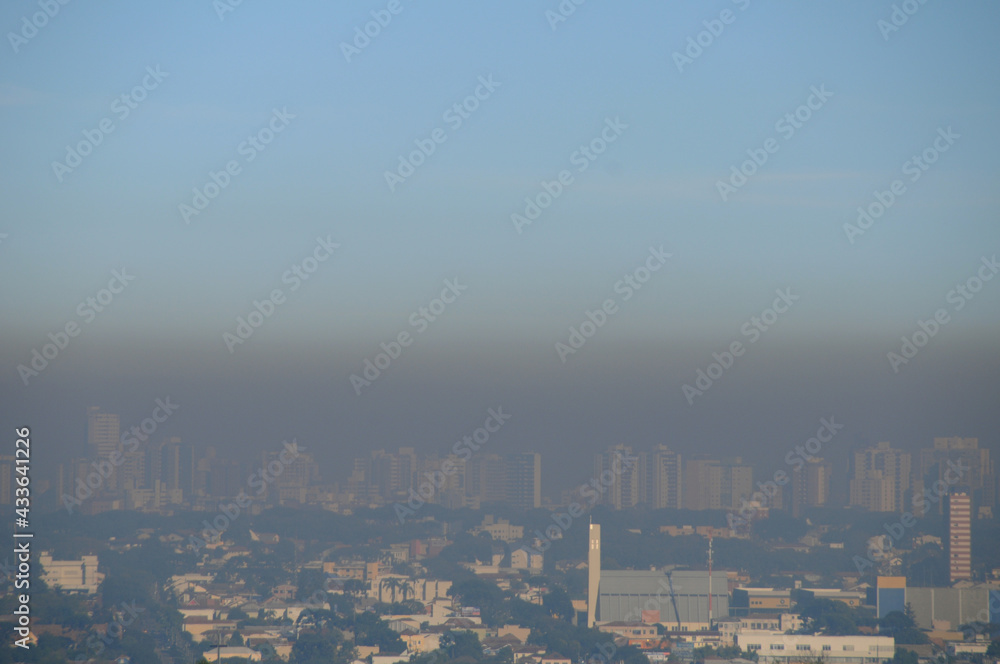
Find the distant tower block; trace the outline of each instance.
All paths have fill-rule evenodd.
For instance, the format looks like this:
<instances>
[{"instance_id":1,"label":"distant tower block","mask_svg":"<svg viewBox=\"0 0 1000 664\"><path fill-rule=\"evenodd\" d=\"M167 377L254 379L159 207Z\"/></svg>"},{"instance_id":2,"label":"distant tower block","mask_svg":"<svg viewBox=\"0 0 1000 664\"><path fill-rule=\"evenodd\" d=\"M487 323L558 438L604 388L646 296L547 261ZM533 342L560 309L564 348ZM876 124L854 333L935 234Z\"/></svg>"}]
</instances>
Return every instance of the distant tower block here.
<instances>
[{"instance_id":1,"label":"distant tower block","mask_svg":"<svg viewBox=\"0 0 1000 664\"><path fill-rule=\"evenodd\" d=\"M589 529L588 574L588 603L587 608L588 612L587 627L594 627L596 623L599 586L601 574L601 542L600 525L591 523Z\"/></svg>"},{"instance_id":2,"label":"distant tower block","mask_svg":"<svg viewBox=\"0 0 1000 664\"><path fill-rule=\"evenodd\" d=\"M972 578L971 569L971 526L972 506L970 494L963 492L955 492L948 495L948 538L946 550L949 562L949 579L951 583Z\"/></svg>"}]
</instances>

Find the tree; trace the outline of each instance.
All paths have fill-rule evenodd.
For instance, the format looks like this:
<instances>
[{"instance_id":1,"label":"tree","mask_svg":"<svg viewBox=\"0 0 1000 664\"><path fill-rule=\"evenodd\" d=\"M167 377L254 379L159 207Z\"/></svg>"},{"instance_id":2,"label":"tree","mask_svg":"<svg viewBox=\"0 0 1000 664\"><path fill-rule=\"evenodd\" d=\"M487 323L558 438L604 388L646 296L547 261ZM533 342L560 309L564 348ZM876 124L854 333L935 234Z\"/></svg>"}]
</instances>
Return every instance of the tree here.
<instances>
[{"instance_id":1,"label":"tree","mask_svg":"<svg viewBox=\"0 0 1000 664\"><path fill-rule=\"evenodd\" d=\"M304 569L300 571L297 580L295 598L300 601L312 597L317 590L322 591L325 583L325 575L321 570L315 569Z\"/></svg>"},{"instance_id":2,"label":"tree","mask_svg":"<svg viewBox=\"0 0 1000 664\"><path fill-rule=\"evenodd\" d=\"M897 648L893 657L890 661L890 664L918 664L918 657L915 652L907 649Z\"/></svg>"},{"instance_id":3,"label":"tree","mask_svg":"<svg viewBox=\"0 0 1000 664\"><path fill-rule=\"evenodd\" d=\"M338 630L307 631L299 635L292 649L292 661L296 664L347 664L351 661L354 651L353 647L344 641L342 633Z\"/></svg>"},{"instance_id":4,"label":"tree","mask_svg":"<svg viewBox=\"0 0 1000 664\"><path fill-rule=\"evenodd\" d=\"M929 642L928 636L916 627L912 611L908 604L905 611L892 611L878 621L880 631L894 638L897 644L925 644Z\"/></svg>"},{"instance_id":5,"label":"tree","mask_svg":"<svg viewBox=\"0 0 1000 664\"><path fill-rule=\"evenodd\" d=\"M391 592L391 602L396 602L396 592L400 587L400 581L394 577L383 578L379 583L380 595L381 597L381 591L383 587L388 588Z\"/></svg>"},{"instance_id":6,"label":"tree","mask_svg":"<svg viewBox=\"0 0 1000 664\"><path fill-rule=\"evenodd\" d=\"M344 593L356 600L367 590L368 584L358 579L351 578L346 580L343 585L343 589Z\"/></svg>"},{"instance_id":7,"label":"tree","mask_svg":"<svg viewBox=\"0 0 1000 664\"><path fill-rule=\"evenodd\" d=\"M566 590L560 586L554 586L548 593L543 596L543 608L554 618L568 621L572 621L574 613L571 600Z\"/></svg>"},{"instance_id":8,"label":"tree","mask_svg":"<svg viewBox=\"0 0 1000 664\"><path fill-rule=\"evenodd\" d=\"M510 618L510 607L505 601L505 596L502 590L493 583L474 577L454 583L449 590L449 594L458 598L464 607L478 607L483 623L490 627L502 625Z\"/></svg>"}]
</instances>

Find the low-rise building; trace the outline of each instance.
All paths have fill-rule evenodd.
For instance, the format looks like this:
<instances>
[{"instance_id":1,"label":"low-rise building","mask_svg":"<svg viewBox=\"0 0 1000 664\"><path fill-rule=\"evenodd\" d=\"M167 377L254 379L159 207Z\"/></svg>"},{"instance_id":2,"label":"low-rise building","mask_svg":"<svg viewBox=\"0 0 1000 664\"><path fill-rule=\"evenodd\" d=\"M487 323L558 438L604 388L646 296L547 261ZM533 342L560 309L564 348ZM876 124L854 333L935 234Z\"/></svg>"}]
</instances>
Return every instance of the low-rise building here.
<instances>
[{"instance_id":1,"label":"low-rise building","mask_svg":"<svg viewBox=\"0 0 1000 664\"><path fill-rule=\"evenodd\" d=\"M39 562L44 571L42 580L51 587L61 588L63 591L90 594L96 593L104 575L98 572L98 559L97 555L83 556L77 560L56 560L47 552L41 552Z\"/></svg>"},{"instance_id":2,"label":"low-rise building","mask_svg":"<svg viewBox=\"0 0 1000 664\"><path fill-rule=\"evenodd\" d=\"M499 540L510 543L514 542L523 538L524 534L524 530L523 526L512 525L507 519L496 519L491 515L486 515L480 525L472 529L472 534L478 534L482 532L488 533L495 540Z\"/></svg>"},{"instance_id":3,"label":"low-rise building","mask_svg":"<svg viewBox=\"0 0 1000 664\"><path fill-rule=\"evenodd\" d=\"M732 606L731 615L740 616L756 613L773 613L778 614L789 611L792 604L790 591L785 589L741 587L732 590Z\"/></svg>"},{"instance_id":4,"label":"low-rise building","mask_svg":"<svg viewBox=\"0 0 1000 664\"><path fill-rule=\"evenodd\" d=\"M821 659L830 664L876 664L890 660L894 656L895 646L893 638L882 636L841 636L774 634L763 632L749 632L736 635L736 644L744 651L757 654L759 664L787 664L792 662L813 661Z\"/></svg>"},{"instance_id":5,"label":"low-rise building","mask_svg":"<svg viewBox=\"0 0 1000 664\"><path fill-rule=\"evenodd\" d=\"M510 557L510 566L513 569L528 570L541 570L543 567L543 554L525 547L520 547L513 550Z\"/></svg>"},{"instance_id":6,"label":"low-rise building","mask_svg":"<svg viewBox=\"0 0 1000 664\"><path fill-rule=\"evenodd\" d=\"M219 648L214 648L207 651L201 655L209 662L224 661L229 658L243 658L249 661L261 661L262 657L261 653L246 647L226 646Z\"/></svg>"}]
</instances>

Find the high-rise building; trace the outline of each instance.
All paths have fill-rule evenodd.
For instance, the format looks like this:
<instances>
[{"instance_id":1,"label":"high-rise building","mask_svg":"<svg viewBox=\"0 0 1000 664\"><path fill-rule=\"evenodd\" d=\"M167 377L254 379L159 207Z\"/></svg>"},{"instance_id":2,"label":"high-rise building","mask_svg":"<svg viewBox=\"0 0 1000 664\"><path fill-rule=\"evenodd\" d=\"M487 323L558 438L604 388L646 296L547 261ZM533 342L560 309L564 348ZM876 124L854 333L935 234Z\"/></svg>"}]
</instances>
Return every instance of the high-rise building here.
<instances>
[{"instance_id":1,"label":"high-rise building","mask_svg":"<svg viewBox=\"0 0 1000 664\"><path fill-rule=\"evenodd\" d=\"M971 579L971 523L972 507L971 496L964 492L955 492L948 495L948 530L947 553L949 565L949 576L951 584L961 580Z\"/></svg>"},{"instance_id":2,"label":"high-rise building","mask_svg":"<svg viewBox=\"0 0 1000 664\"><path fill-rule=\"evenodd\" d=\"M120 417L116 414L102 412L99 406L88 407L88 443L91 457L95 459L106 459L121 446L120 433Z\"/></svg>"},{"instance_id":3,"label":"high-rise building","mask_svg":"<svg viewBox=\"0 0 1000 664\"><path fill-rule=\"evenodd\" d=\"M943 514L944 494L957 487L968 488L973 502L973 515L982 518L991 518L997 505L996 477L989 449L980 449L978 438L940 437L933 439L933 447L921 449L919 455L919 467L915 469L914 506L920 515L930 513Z\"/></svg>"},{"instance_id":4,"label":"high-rise building","mask_svg":"<svg viewBox=\"0 0 1000 664\"><path fill-rule=\"evenodd\" d=\"M413 448L399 448L398 453L388 452L384 450L372 451L367 473L370 493L380 496L386 500L394 500L408 495L410 490L413 486L414 476L418 465L416 455Z\"/></svg>"},{"instance_id":5,"label":"high-rise building","mask_svg":"<svg viewBox=\"0 0 1000 664\"><path fill-rule=\"evenodd\" d=\"M806 509L825 506L829 503L832 466L819 457L813 457L791 473L790 505L783 505L786 509L790 507L792 515L797 518L801 516Z\"/></svg>"},{"instance_id":6,"label":"high-rise building","mask_svg":"<svg viewBox=\"0 0 1000 664\"><path fill-rule=\"evenodd\" d=\"M503 458L496 454L477 454L466 461L466 482L467 495L471 498L477 498L481 504L486 503L503 502L506 498L506 489L505 466Z\"/></svg>"},{"instance_id":7,"label":"high-rise building","mask_svg":"<svg viewBox=\"0 0 1000 664\"><path fill-rule=\"evenodd\" d=\"M674 452L664 445L659 445L649 452L640 453L640 470L643 481L643 502L653 509L679 509L683 506L682 459L681 454Z\"/></svg>"},{"instance_id":8,"label":"high-rise building","mask_svg":"<svg viewBox=\"0 0 1000 664\"><path fill-rule=\"evenodd\" d=\"M91 458L95 460L108 460L111 454L121 448L119 415L115 414L102 412L100 407L93 406L88 409L88 447ZM114 492L118 487L119 472L114 467L109 477L104 481L103 488L108 491Z\"/></svg>"},{"instance_id":9,"label":"high-rise building","mask_svg":"<svg viewBox=\"0 0 1000 664\"><path fill-rule=\"evenodd\" d=\"M910 491L911 469L911 458L910 454L891 447L890 442L879 442L876 447L854 453L853 471L850 483L850 505L862 507L870 511L885 512L902 511Z\"/></svg>"},{"instance_id":10,"label":"high-rise building","mask_svg":"<svg viewBox=\"0 0 1000 664\"><path fill-rule=\"evenodd\" d=\"M180 490L184 496L190 497L193 493L196 484L195 475L197 468L197 457L194 445L182 442L179 437L172 437L160 446L149 446L147 457L147 464L152 466L147 473L150 480L147 486L154 487L153 481L158 479L164 483L167 491Z\"/></svg>"},{"instance_id":11,"label":"high-rise building","mask_svg":"<svg viewBox=\"0 0 1000 664\"><path fill-rule=\"evenodd\" d=\"M740 508L744 499L750 499L753 493L753 476L752 467L743 463L740 457L723 459L699 458L689 459L685 462L684 479L684 499L683 504L686 509L725 509L734 510Z\"/></svg>"},{"instance_id":12,"label":"high-rise building","mask_svg":"<svg viewBox=\"0 0 1000 664\"><path fill-rule=\"evenodd\" d=\"M685 509L698 510L711 509L711 503L709 481L709 469L719 461L713 459L699 456L695 458L689 457L684 461L683 504Z\"/></svg>"},{"instance_id":13,"label":"high-rise building","mask_svg":"<svg viewBox=\"0 0 1000 664\"><path fill-rule=\"evenodd\" d=\"M539 453L509 453L505 458L506 501L517 508L524 509L533 509L541 507L541 462Z\"/></svg>"},{"instance_id":14,"label":"high-rise building","mask_svg":"<svg viewBox=\"0 0 1000 664\"><path fill-rule=\"evenodd\" d=\"M117 470L118 476L118 488L126 490L132 490L145 488L149 486L146 466L147 450L142 447L134 449L124 449L121 464Z\"/></svg>"},{"instance_id":15,"label":"high-rise building","mask_svg":"<svg viewBox=\"0 0 1000 664\"><path fill-rule=\"evenodd\" d=\"M598 478L602 486L608 487L602 496L602 502L620 510L634 507L644 500L642 493L644 485L642 481L643 472L640 468L639 457L634 454L631 447L619 444L595 456L594 477Z\"/></svg>"}]
</instances>

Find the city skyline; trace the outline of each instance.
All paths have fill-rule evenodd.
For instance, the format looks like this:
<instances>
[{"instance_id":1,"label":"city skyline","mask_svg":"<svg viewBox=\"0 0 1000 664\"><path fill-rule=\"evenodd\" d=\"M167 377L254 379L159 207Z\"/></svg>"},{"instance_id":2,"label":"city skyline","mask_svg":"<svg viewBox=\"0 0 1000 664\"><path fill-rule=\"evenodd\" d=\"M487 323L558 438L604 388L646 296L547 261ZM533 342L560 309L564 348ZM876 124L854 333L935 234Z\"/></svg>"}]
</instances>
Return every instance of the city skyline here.
<instances>
[{"instance_id":1,"label":"city skyline","mask_svg":"<svg viewBox=\"0 0 1000 664\"><path fill-rule=\"evenodd\" d=\"M847 464L836 464L822 455L823 441L830 442L841 427L832 419L823 418L816 437L789 451L778 471L732 457L707 452L684 455L661 443L645 449L617 443L594 455L592 478L613 477L596 502L617 510L641 507L652 509L721 510L743 514L749 506L761 515L774 508L800 518L804 509L820 507L857 507L873 512L945 513L946 497L957 490L976 497L969 505L976 518L993 518L999 485L989 450L980 448L978 438L934 437L929 444L911 451L896 449L887 440L862 448L856 443ZM491 433L498 434L510 415L501 409L490 409L483 427L446 448L426 453L407 447L377 450L353 459L352 470L326 473L302 444L299 475L290 472L278 481L277 498L260 491L270 504L399 505L413 499L454 509L501 502L520 510L565 505L574 499L573 492L549 486L542 480L542 455L536 452L497 454L487 447ZM167 399L157 399L151 416L136 425L121 427L119 415L91 405L87 410L85 455L57 465L49 498L71 513L91 497L115 498L100 509L178 510L197 502L236 495L258 474L266 476L265 467L276 452L261 448L258 461L227 457L214 446L188 442L173 434L157 434L157 428L181 407ZM13 463L0 464L0 504L12 503Z\"/></svg>"}]
</instances>

